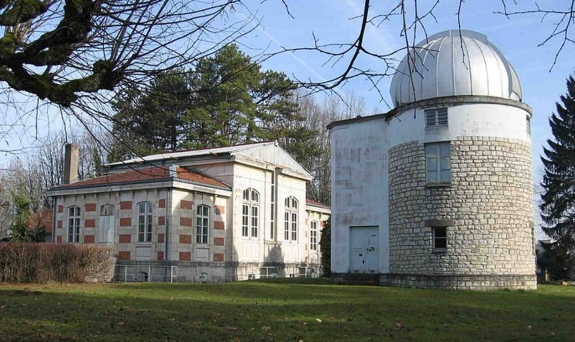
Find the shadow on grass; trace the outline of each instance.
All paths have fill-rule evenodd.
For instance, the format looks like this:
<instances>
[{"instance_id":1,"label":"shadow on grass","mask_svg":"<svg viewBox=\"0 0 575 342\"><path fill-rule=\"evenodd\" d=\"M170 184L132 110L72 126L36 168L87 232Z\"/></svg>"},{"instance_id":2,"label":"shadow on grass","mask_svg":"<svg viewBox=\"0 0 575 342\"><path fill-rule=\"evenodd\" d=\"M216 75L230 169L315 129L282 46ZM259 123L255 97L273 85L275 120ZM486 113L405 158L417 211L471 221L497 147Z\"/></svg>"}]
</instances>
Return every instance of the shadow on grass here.
<instances>
[{"instance_id":1,"label":"shadow on grass","mask_svg":"<svg viewBox=\"0 0 575 342\"><path fill-rule=\"evenodd\" d=\"M536 341L547 340L553 332L555 340L571 340L575 333L574 321L575 293L572 288L560 295L553 289L544 289L537 292L473 292L418 290L376 287L365 287L304 284L295 282L266 281L219 284L175 284L67 285L31 286L0 288L0 337L5 341L71 340L92 341L368 341L492 341L497 340Z\"/></svg>"}]
</instances>

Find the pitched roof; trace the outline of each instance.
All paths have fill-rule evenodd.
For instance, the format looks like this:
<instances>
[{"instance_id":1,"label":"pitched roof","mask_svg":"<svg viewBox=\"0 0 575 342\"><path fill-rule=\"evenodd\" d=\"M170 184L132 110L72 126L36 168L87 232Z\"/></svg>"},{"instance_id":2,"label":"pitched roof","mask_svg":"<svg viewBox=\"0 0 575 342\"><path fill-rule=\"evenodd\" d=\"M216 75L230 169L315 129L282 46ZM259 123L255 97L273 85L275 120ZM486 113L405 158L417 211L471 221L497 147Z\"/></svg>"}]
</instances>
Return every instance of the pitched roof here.
<instances>
[{"instance_id":1,"label":"pitched roof","mask_svg":"<svg viewBox=\"0 0 575 342\"><path fill-rule=\"evenodd\" d=\"M153 167L147 169L131 170L120 173L107 175L58 186L55 189L69 188L74 187L95 186L138 182L156 180L171 179L169 167ZM176 178L182 180L209 186L213 186L221 188L229 189L229 186L217 180L181 167L176 167Z\"/></svg>"},{"instance_id":2,"label":"pitched roof","mask_svg":"<svg viewBox=\"0 0 575 342\"><path fill-rule=\"evenodd\" d=\"M244 144L225 147L209 148L183 151L167 152L145 156L123 161L107 164L107 166L112 166L158 161L169 159L174 159L207 155L212 155L226 153L231 153L263 146L276 144L275 140L256 143Z\"/></svg>"}]
</instances>

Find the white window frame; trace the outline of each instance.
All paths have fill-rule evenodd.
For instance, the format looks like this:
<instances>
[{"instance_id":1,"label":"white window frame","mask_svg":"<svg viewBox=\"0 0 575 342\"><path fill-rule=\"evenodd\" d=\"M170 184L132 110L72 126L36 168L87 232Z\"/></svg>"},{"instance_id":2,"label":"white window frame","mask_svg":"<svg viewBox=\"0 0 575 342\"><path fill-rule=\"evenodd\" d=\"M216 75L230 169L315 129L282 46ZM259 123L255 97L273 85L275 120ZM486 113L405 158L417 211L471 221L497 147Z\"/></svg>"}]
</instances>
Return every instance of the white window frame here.
<instances>
[{"instance_id":1,"label":"white window frame","mask_svg":"<svg viewBox=\"0 0 575 342\"><path fill-rule=\"evenodd\" d=\"M209 242L210 213L210 206L203 204L197 206L196 213L196 244L208 244Z\"/></svg>"},{"instance_id":2,"label":"white window frame","mask_svg":"<svg viewBox=\"0 0 575 342\"><path fill-rule=\"evenodd\" d=\"M318 239L318 222L316 221L311 221L310 224L310 250L317 251Z\"/></svg>"},{"instance_id":3,"label":"white window frame","mask_svg":"<svg viewBox=\"0 0 575 342\"><path fill-rule=\"evenodd\" d=\"M105 204L100 206L100 216L114 216L115 214L115 206L111 204Z\"/></svg>"},{"instance_id":4,"label":"white window frame","mask_svg":"<svg viewBox=\"0 0 575 342\"><path fill-rule=\"evenodd\" d=\"M257 239L259 234L260 210L259 212L260 194L254 188L249 188L243 191L242 219L242 237L244 238Z\"/></svg>"},{"instance_id":5,"label":"white window frame","mask_svg":"<svg viewBox=\"0 0 575 342\"><path fill-rule=\"evenodd\" d=\"M443 226L439 226L441 227L431 227L432 231L432 235L433 251L436 252L445 252L447 249L448 244L447 233L447 227ZM445 233L439 235L441 236L437 236L438 230L443 230L441 231ZM438 245L438 241L444 241L444 243L439 246Z\"/></svg>"},{"instance_id":6,"label":"white window frame","mask_svg":"<svg viewBox=\"0 0 575 342\"><path fill-rule=\"evenodd\" d=\"M143 243L148 243L152 242L152 211L153 213L152 207L152 203L148 201L138 203L138 242Z\"/></svg>"},{"instance_id":7,"label":"white window frame","mask_svg":"<svg viewBox=\"0 0 575 342\"><path fill-rule=\"evenodd\" d=\"M284 204L285 204L284 211L285 209L284 218L284 241L290 241L297 242L298 231L299 221L299 214L298 210L299 206L299 201L295 197L291 196L286 198Z\"/></svg>"},{"instance_id":8,"label":"white window frame","mask_svg":"<svg viewBox=\"0 0 575 342\"><path fill-rule=\"evenodd\" d=\"M272 171L271 176L270 207L270 230L269 239L274 241L275 237L275 196L276 192L275 179L275 171Z\"/></svg>"},{"instance_id":9,"label":"white window frame","mask_svg":"<svg viewBox=\"0 0 575 342\"><path fill-rule=\"evenodd\" d=\"M81 230L80 223L81 211L80 207L76 206L72 206L68 208L68 243L79 243L80 231Z\"/></svg>"},{"instance_id":10,"label":"white window frame","mask_svg":"<svg viewBox=\"0 0 575 342\"><path fill-rule=\"evenodd\" d=\"M437 184L451 184L451 147L450 142L439 142L437 143L429 143L425 145L426 167L426 184L430 185Z\"/></svg>"},{"instance_id":11,"label":"white window frame","mask_svg":"<svg viewBox=\"0 0 575 342\"><path fill-rule=\"evenodd\" d=\"M448 111L446 107L441 107L443 108L424 109L425 117L425 127L433 127L448 126Z\"/></svg>"}]
</instances>

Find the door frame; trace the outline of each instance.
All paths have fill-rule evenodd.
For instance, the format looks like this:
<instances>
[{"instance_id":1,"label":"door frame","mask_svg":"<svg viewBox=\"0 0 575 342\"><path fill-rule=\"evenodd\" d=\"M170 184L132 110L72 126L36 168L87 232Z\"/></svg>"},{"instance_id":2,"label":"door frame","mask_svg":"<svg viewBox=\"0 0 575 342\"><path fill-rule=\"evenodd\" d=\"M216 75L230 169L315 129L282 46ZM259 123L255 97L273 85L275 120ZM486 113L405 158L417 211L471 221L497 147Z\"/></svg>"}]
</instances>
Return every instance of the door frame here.
<instances>
[{"instance_id":1,"label":"door frame","mask_svg":"<svg viewBox=\"0 0 575 342\"><path fill-rule=\"evenodd\" d=\"M367 271L367 238L365 241L366 254L365 257L365 270L357 272L352 271L352 252L353 254L352 245L352 229L364 228L362 229L367 232L370 229L375 229L377 232L378 241L378 245L377 252L378 250L377 261L377 266L376 273L379 273L380 265L379 255L381 252L381 246L379 245L380 233L380 225L356 225L352 226L349 226L349 232L348 236L349 246L348 248L349 252L348 258L349 264L349 273L368 274L375 274Z\"/></svg>"}]
</instances>

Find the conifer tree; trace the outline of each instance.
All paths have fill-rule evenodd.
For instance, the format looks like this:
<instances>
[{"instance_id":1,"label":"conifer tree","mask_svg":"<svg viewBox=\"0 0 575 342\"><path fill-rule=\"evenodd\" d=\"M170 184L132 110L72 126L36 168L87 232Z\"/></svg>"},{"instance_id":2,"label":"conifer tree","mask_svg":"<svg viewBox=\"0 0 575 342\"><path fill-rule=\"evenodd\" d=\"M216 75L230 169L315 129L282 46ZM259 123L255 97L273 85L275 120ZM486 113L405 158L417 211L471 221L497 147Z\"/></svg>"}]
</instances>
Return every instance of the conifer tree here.
<instances>
[{"instance_id":1,"label":"conifer tree","mask_svg":"<svg viewBox=\"0 0 575 342\"><path fill-rule=\"evenodd\" d=\"M564 279L573 275L575 271L575 81L571 75L567 81L567 94L560 97L561 102L556 104L557 112L552 115L549 121L554 138L547 141L549 147L544 149L542 160L545 170L542 184L543 190L541 208L541 214L544 224L543 230L553 241L545 247L551 257L548 267L553 276L560 279Z\"/></svg>"}]
</instances>

